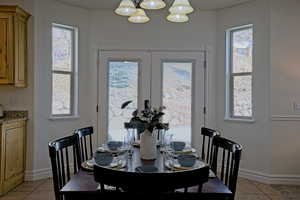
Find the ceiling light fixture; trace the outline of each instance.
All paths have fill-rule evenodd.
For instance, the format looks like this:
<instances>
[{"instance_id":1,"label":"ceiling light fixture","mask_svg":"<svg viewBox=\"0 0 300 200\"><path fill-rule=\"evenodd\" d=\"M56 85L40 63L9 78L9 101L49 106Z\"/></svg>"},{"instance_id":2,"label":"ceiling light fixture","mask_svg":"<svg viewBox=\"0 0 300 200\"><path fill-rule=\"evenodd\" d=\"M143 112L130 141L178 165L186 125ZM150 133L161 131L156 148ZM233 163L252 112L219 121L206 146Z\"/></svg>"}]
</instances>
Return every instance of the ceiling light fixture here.
<instances>
[{"instance_id":1,"label":"ceiling light fixture","mask_svg":"<svg viewBox=\"0 0 300 200\"><path fill-rule=\"evenodd\" d=\"M135 12L132 16L131 15L128 19L129 22L136 23L148 23L146 22L150 21L150 19L146 14L144 10L140 8L138 8L136 12L136 14Z\"/></svg>"},{"instance_id":2,"label":"ceiling light fixture","mask_svg":"<svg viewBox=\"0 0 300 200\"><path fill-rule=\"evenodd\" d=\"M179 14L189 14L193 12L194 10L190 4L188 0L175 0L173 4L170 9L169 8L170 13Z\"/></svg>"},{"instance_id":3,"label":"ceiling light fixture","mask_svg":"<svg viewBox=\"0 0 300 200\"><path fill-rule=\"evenodd\" d=\"M122 0L119 6L115 11L118 15L125 16L130 16L134 14L137 10L135 4L130 0Z\"/></svg>"},{"instance_id":4,"label":"ceiling light fixture","mask_svg":"<svg viewBox=\"0 0 300 200\"><path fill-rule=\"evenodd\" d=\"M189 18L186 14L176 14L172 13L174 14L171 13L167 18L168 21L181 23L186 22L190 19Z\"/></svg>"},{"instance_id":5,"label":"ceiling light fixture","mask_svg":"<svg viewBox=\"0 0 300 200\"><path fill-rule=\"evenodd\" d=\"M161 9L165 7L166 5L166 3L162 0L143 0L141 4L140 5L142 8L147 9L153 10L156 9Z\"/></svg>"},{"instance_id":6,"label":"ceiling light fixture","mask_svg":"<svg viewBox=\"0 0 300 200\"><path fill-rule=\"evenodd\" d=\"M166 5L165 0L122 0L119 6L115 11L116 14L123 16L129 16L128 21L134 23L146 23L151 20L150 19L147 15L145 11L146 10L150 10L161 9L165 7ZM173 22L187 22L190 18L186 15L192 13L194 10L191 5L190 6L189 0L174 0L173 4L172 5L169 10L170 14L167 16L167 20Z\"/></svg>"}]
</instances>

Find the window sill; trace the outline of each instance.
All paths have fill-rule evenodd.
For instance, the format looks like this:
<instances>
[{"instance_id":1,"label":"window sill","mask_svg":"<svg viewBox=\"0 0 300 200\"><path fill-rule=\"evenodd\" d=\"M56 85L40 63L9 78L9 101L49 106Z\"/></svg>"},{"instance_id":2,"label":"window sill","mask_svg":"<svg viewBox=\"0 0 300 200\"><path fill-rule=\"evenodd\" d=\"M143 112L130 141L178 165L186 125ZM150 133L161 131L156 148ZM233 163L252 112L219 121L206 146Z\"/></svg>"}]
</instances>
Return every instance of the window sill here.
<instances>
[{"instance_id":1,"label":"window sill","mask_svg":"<svg viewBox=\"0 0 300 200\"><path fill-rule=\"evenodd\" d=\"M60 120L75 120L80 118L80 116L79 115L76 115L72 116L51 116L50 115L49 120L53 121Z\"/></svg>"},{"instance_id":2,"label":"window sill","mask_svg":"<svg viewBox=\"0 0 300 200\"><path fill-rule=\"evenodd\" d=\"M226 117L225 116L224 121L234 122L249 123L255 123L256 121L255 120L250 118L251 119L236 118Z\"/></svg>"}]
</instances>

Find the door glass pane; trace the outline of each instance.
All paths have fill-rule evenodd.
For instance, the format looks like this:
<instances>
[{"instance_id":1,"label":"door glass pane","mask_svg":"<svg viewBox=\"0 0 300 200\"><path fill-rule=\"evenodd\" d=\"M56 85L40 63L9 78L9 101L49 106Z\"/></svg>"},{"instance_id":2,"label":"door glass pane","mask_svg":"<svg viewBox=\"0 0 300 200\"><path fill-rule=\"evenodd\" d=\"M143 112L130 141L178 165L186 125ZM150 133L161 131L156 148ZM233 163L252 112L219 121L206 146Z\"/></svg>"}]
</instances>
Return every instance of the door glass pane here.
<instances>
[{"instance_id":1,"label":"door glass pane","mask_svg":"<svg viewBox=\"0 0 300 200\"><path fill-rule=\"evenodd\" d=\"M139 62L130 62L110 61L109 64L109 108L108 131L108 140L116 140L123 141L124 136L126 132L124 128L124 122L129 122L132 116L132 112L137 108L138 94L138 70ZM122 110L121 107L122 103L130 100L134 101L129 106Z\"/></svg>"},{"instance_id":2,"label":"door glass pane","mask_svg":"<svg viewBox=\"0 0 300 200\"><path fill-rule=\"evenodd\" d=\"M252 115L252 89L251 91L252 83L252 76L248 75L250 76L234 76L234 98L233 102L235 104L233 105L234 111L234 116L247 117L251 117Z\"/></svg>"},{"instance_id":3,"label":"door glass pane","mask_svg":"<svg viewBox=\"0 0 300 200\"><path fill-rule=\"evenodd\" d=\"M252 72L252 62L253 42L253 30L254 29L251 28L242 30L232 32L232 59L233 63L232 69L233 67L233 73L250 72Z\"/></svg>"},{"instance_id":4,"label":"door glass pane","mask_svg":"<svg viewBox=\"0 0 300 200\"><path fill-rule=\"evenodd\" d=\"M193 64L190 62L163 62L163 105L166 106L166 109L164 117L164 122L169 123L170 127L169 132L173 134L173 140L184 141L190 143L191 141L191 121L192 85L192 68Z\"/></svg>"},{"instance_id":5,"label":"door glass pane","mask_svg":"<svg viewBox=\"0 0 300 200\"><path fill-rule=\"evenodd\" d=\"M59 74L53 73L53 80L52 85L53 83L52 102L52 114L57 115L67 115L71 114L71 75L69 74Z\"/></svg>"}]
</instances>

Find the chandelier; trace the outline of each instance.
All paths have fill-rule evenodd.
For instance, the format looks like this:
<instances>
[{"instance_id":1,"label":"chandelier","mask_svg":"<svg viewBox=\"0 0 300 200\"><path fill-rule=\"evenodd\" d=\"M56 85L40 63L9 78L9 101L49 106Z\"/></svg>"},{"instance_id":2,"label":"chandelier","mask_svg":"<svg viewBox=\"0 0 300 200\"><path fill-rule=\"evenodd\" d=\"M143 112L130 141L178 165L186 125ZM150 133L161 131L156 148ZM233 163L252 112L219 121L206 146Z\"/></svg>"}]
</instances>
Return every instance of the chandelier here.
<instances>
[{"instance_id":1,"label":"chandelier","mask_svg":"<svg viewBox=\"0 0 300 200\"><path fill-rule=\"evenodd\" d=\"M122 0L119 6L115 11L115 13L119 15L128 17L128 21L134 23L146 23L150 21L150 19L147 15L145 11L146 10L157 10L166 7L166 3L162 0ZM189 20L188 14L192 13L194 10L192 6L190 5L189 0L174 0L173 4L172 5L169 9L170 14L167 16L167 20L171 22L188 22Z\"/></svg>"}]
</instances>

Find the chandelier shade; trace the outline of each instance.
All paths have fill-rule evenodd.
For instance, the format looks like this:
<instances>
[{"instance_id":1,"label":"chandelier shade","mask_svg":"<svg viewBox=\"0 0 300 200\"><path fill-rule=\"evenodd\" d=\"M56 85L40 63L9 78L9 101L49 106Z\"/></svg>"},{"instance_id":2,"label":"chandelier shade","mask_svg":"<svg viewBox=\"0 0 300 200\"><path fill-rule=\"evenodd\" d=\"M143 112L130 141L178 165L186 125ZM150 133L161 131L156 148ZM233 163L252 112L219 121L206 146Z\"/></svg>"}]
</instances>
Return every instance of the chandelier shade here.
<instances>
[{"instance_id":1,"label":"chandelier shade","mask_svg":"<svg viewBox=\"0 0 300 200\"><path fill-rule=\"evenodd\" d=\"M173 4L170 8L170 10L169 8L170 13L177 14L189 14L193 12L194 10L192 6L190 4L188 0L175 0Z\"/></svg>"},{"instance_id":2,"label":"chandelier shade","mask_svg":"<svg viewBox=\"0 0 300 200\"><path fill-rule=\"evenodd\" d=\"M150 19L146 14L144 10L140 8L138 8L136 12L131 16L128 19L129 22L136 23L148 23L146 22L150 21Z\"/></svg>"},{"instance_id":3,"label":"chandelier shade","mask_svg":"<svg viewBox=\"0 0 300 200\"><path fill-rule=\"evenodd\" d=\"M116 14L123 16L130 16L134 14L137 10L134 4L131 0L122 0L119 6L115 11Z\"/></svg>"},{"instance_id":4,"label":"chandelier shade","mask_svg":"<svg viewBox=\"0 0 300 200\"><path fill-rule=\"evenodd\" d=\"M143 0L141 4L140 5L142 8L147 9L153 10L157 9L161 9L165 7L166 5L166 3L162 0Z\"/></svg>"},{"instance_id":5,"label":"chandelier shade","mask_svg":"<svg viewBox=\"0 0 300 200\"><path fill-rule=\"evenodd\" d=\"M189 18L186 14L177 14L171 13L167 18L167 20L171 22L180 23L186 22L190 19Z\"/></svg>"},{"instance_id":6,"label":"chandelier shade","mask_svg":"<svg viewBox=\"0 0 300 200\"><path fill-rule=\"evenodd\" d=\"M165 8L167 4L172 6L169 9L170 14L166 17L168 21L173 22L178 22L180 23L189 21L189 17L188 14L192 13L194 10L189 1L190 0L133 0L119 0L120 2L119 6L114 11L115 13L119 15L128 17L128 21L132 23L138 23L136 24L146 23L150 21L150 19L147 15L145 11L146 10L155 10Z\"/></svg>"}]
</instances>

